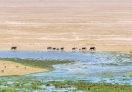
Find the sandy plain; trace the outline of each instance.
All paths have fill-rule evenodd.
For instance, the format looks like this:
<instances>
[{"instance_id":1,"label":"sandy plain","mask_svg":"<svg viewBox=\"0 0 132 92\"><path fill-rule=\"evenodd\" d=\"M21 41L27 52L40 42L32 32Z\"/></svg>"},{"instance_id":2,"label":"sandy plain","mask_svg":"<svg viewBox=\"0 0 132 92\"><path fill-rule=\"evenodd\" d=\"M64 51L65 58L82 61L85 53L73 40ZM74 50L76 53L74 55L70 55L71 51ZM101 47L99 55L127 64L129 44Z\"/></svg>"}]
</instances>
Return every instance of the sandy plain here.
<instances>
[{"instance_id":1,"label":"sandy plain","mask_svg":"<svg viewBox=\"0 0 132 92\"><path fill-rule=\"evenodd\" d=\"M0 0L0 50L10 50L11 46L17 46L19 51L20 50L46 50L47 47L50 46L58 48L63 47L67 50L71 50L72 47L76 47L79 48L84 47L84 46L88 48L92 46L96 47L97 51L131 51L132 49L132 1L130 0L35 0Z\"/></svg>"},{"instance_id":2,"label":"sandy plain","mask_svg":"<svg viewBox=\"0 0 132 92\"><path fill-rule=\"evenodd\" d=\"M27 66L22 65L18 63L15 63L10 61L6 61L0 60L0 76L7 76L11 75L9 76L14 75L12 76L17 75L24 75L33 73L42 72L46 72L49 70L39 68L35 68Z\"/></svg>"}]
</instances>

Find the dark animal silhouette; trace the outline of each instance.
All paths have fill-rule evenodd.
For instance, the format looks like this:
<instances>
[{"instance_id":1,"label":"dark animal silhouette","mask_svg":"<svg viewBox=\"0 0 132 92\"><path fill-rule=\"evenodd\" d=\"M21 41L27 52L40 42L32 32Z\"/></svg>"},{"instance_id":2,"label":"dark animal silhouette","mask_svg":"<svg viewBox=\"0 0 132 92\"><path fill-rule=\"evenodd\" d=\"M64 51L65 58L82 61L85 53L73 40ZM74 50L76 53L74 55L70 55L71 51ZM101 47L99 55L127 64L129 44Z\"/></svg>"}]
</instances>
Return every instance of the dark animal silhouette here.
<instances>
[{"instance_id":1,"label":"dark animal silhouette","mask_svg":"<svg viewBox=\"0 0 132 92\"><path fill-rule=\"evenodd\" d=\"M53 50L56 50L56 48L53 48Z\"/></svg>"},{"instance_id":2,"label":"dark animal silhouette","mask_svg":"<svg viewBox=\"0 0 132 92\"><path fill-rule=\"evenodd\" d=\"M87 50L87 48L86 47L82 47L82 50Z\"/></svg>"},{"instance_id":3,"label":"dark animal silhouette","mask_svg":"<svg viewBox=\"0 0 132 92\"><path fill-rule=\"evenodd\" d=\"M47 47L47 50L51 50L53 48L51 47Z\"/></svg>"},{"instance_id":4,"label":"dark animal silhouette","mask_svg":"<svg viewBox=\"0 0 132 92\"><path fill-rule=\"evenodd\" d=\"M96 50L96 48L94 47L90 47L89 51L90 50L93 51L91 50Z\"/></svg>"},{"instance_id":5,"label":"dark animal silhouette","mask_svg":"<svg viewBox=\"0 0 132 92\"><path fill-rule=\"evenodd\" d=\"M63 51L64 49L64 47L61 47L60 50Z\"/></svg>"},{"instance_id":6,"label":"dark animal silhouette","mask_svg":"<svg viewBox=\"0 0 132 92\"><path fill-rule=\"evenodd\" d=\"M76 50L78 48L74 47L73 46L72 50Z\"/></svg>"},{"instance_id":7,"label":"dark animal silhouette","mask_svg":"<svg viewBox=\"0 0 132 92\"><path fill-rule=\"evenodd\" d=\"M15 46L10 48L12 49L10 50L17 50L17 47Z\"/></svg>"}]
</instances>

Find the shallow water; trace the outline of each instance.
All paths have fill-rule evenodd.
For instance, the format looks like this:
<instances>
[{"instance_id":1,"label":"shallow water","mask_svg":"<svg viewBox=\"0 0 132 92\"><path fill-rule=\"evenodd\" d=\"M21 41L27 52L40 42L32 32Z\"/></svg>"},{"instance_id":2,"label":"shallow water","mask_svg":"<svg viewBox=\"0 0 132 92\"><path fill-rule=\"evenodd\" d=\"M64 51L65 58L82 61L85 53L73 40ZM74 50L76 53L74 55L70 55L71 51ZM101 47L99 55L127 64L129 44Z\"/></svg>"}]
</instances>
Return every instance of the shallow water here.
<instances>
[{"instance_id":1,"label":"shallow water","mask_svg":"<svg viewBox=\"0 0 132 92\"><path fill-rule=\"evenodd\" d=\"M70 52L62 52L44 51L0 51L0 57L3 58L23 58L42 59L64 59L75 60L77 61L73 64L54 65L55 70L50 72L39 73L26 75L23 77L32 77L36 76L37 79L43 81L59 81L70 80L75 81L82 80L88 82L100 82L115 83L124 84L128 84L132 85L132 65L131 66L132 61L132 57L129 55L111 52ZM15 78L10 77L13 79ZM130 71L131 73L129 73Z\"/></svg>"},{"instance_id":2,"label":"shallow water","mask_svg":"<svg viewBox=\"0 0 132 92\"><path fill-rule=\"evenodd\" d=\"M86 55L81 53L69 52L61 52L47 51L0 51L0 57L7 58L24 58L39 59L67 59L71 60L69 59L78 60L87 60L87 58L90 58Z\"/></svg>"}]
</instances>

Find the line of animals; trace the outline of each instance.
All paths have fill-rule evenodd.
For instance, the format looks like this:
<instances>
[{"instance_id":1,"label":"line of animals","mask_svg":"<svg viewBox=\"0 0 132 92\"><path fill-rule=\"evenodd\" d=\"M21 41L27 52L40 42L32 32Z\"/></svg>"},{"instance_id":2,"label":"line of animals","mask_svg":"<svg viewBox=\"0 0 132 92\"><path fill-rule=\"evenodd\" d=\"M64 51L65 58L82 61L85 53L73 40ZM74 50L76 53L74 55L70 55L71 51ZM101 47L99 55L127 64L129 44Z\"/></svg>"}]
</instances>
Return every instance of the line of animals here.
<instances>
[{"instance_id":1,"label":"line of animals","mask_svg":"<svg viewBox=\"0 0 132 92\"><path fill-rule=\"evenodd\" d=\"M51 47L47 47L47 50L59 50L63 51L64 49L64 47L58 48ZM85 47L83 47L80 49L78 50L86 51L88 49ZM90 47L89 50L92 51L96 50L96 48L94 47ZM15 46L10 48L12 49L10 50L17 50L17 47ZM73 47L72 50L74 51L78 49L77 47Z\"/></svg>"},{"instance_id":2,"label":"line of animals","mask_svg":"<svg viewBox=\"0 0 132 92\"><path fill-rule=\"evenodd\" d=\"M58 48L47 47L47 50L59 50L63 51L64 49L64 47ZM74 51L78 49L79 50L83 50L83 51L88 49L86 47L82 47L81 49L76 48L78 47L73 47L72 50ZM90 50L93 51L91 50L96 50L96 48L94 47L90 47L89 51Z\"/></svg>"}]
</instances>

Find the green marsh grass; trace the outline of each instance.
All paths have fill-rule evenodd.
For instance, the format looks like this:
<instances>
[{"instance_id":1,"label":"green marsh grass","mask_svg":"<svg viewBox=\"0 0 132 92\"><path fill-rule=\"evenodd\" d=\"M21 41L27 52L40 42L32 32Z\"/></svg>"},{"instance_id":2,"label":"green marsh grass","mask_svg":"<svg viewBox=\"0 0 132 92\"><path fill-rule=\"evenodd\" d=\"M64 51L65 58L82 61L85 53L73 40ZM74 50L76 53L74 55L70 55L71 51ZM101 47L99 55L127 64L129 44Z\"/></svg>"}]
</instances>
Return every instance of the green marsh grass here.
<instances>
[{"instance_id":1,"label":"green marsh grass","mask_svg":"<svg viewBox=\"0 0 132 92\"><path fill-rule=\"evenodd\" d=\"M84 90L86 92L131 92L132 88L132 86L128 85L111 84L103 83L92 83L81 81L76 82L72 81L54 81L46 82L38 80L36 77L25 77L27 76L20 78L19 78L16 76L15 75L16 79L11 80L10 81L14 83L12 84L7 84L7 83L9 80L0 80L0 85L4 86L8 86L4 88L0 88L0 92L29 92L34 90L38 90L38 91L39 92L39 90L43 90L45 90L40 87L40 86L44 85L48 86L53 85L56 87L54 88L67 88L74 87L78 89L76 90ZM28 66L35 67L44 68L52 70L53 69L52 65L59 64L73 63L76 61L68 60L40 60L28 59L12 58L0 58L0 60L10 61L22 64ZM105 74L103 74L108 76L108 73ZM128 80L126 79L124 78L124 80ZM110 74L109 76L111 76Z\"/></svg>"},{"instance_id":2,"label":"green marsh grass","mask_svg":"<svg viewBox=\"0 0 132 92\"><path fill-rule=\"evenodd\" d=\"M83 90L87 92L131 92L132 88L132 86L128 85L124 85L114 84L98 83L92 83L80 81L78 82L68 81L60 82L56 81L53 81L45 83L48 84L52 84L57 88L63 88L68 87L65 85L73 86L77 88L79 90Z\"/></svg>"},{"instance_id":3,"label":"green marsh grass","mask_svg":"<svg viewBox=\"0 0 132 92\"><path fill-rule=\"evenodd\" d=\"M72 81L53 81L45 82L39 81L36 79L33 80L29 79L30 80L26 79L26 82L23 82L21 81L20 83L16 83L12 84L13 85L7 88L2 88L1 87L0 92L21 92L23 88L23 91L24 89L28 91L24 91L25 92L27 92L33 90L38 90L38 91L39 92L39 90L44 90L46 89L40 88L40 86L44 85L48 86L52 85L56 87L54 88L70 88L75 87L77 92L77 90L82 90L86 92L131 92L132 88L132 86L128 85L111 84L103 83L92 83L80 81L76 82ZM31 84L32 85L25 85L26 83L27 82ZM17 82L19 81L17 80L16 80Z\"/></svg>"},{"instance_id":4,"label":"green marsh grass","mask_svg":"<svg viewBox=\"0 0 132 92\"><path fill-rule=\"evenodd\" d=\"M13 58L0 58L0 60L11 61L17 63L19 63L26 66L29 66L37 68L45 68L51 70L53 70L53 67L51 66L58 64L63 64L70 63L74 63L74 61L72 60L58 60L60 59L56 60L45 60L31 59L27 59Z\"/></svg>"},{"instance_id":5,"label":"green marsh grass","mask_svg":"<svg viewBox=\"0 0 132 92\"><path fill-rule=\"evenodd\" d=\"M43 81L40 80L35 77L29 78L31 77L20 77L14 80L10 80L10 81L14 83L12 84L7 84L7 83L9 80L0 80L1 85L6 86L8 87L4 88L0 88L0 92L29 92L35 90L37 90L39 92L41 90L47 90L43 88L40 87L44 85L47 86L47 87L52 85L55 86L56 89L60 88L64 89L71 88L71 91L72 89L72 88L76 88L76 91L74 90L69 92L74 92L79 91L77 90L82 90L86 92L131 92L132 88L132 86L128 85L111 84L105 83L93 83L81 81L76 81L78 82L72 81L51 81L47 82Z\"/></svg>"}]
</instances>

